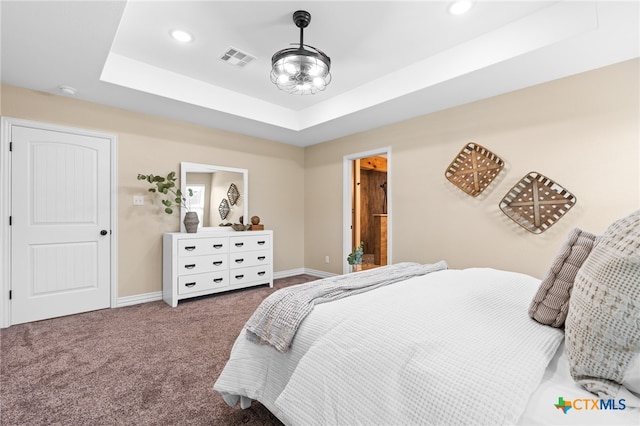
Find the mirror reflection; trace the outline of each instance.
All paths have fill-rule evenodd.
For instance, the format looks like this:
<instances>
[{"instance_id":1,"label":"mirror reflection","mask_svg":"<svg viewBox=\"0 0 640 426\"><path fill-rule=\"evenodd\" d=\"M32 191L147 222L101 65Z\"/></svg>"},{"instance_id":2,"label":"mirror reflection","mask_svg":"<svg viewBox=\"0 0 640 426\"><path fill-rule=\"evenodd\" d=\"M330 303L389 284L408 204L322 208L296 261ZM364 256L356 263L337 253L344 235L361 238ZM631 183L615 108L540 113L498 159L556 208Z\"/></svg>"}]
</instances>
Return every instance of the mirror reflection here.
<instances>
[{"instance_id":1,"label":"mirror reflection","mask_svg":"<svg viewBox=\"0 0 640 426\"><path fill-rule=\"evenodd\" d=\"M188 189L192 190L193 194L189 199L191 211L197 212L200 221L199 230L228 230L232 228L219 225L230 223L239 223L241 216L248 219L248 173L247 169L242 169L213 165L195 163L181 162L181 190L183 194L188 194ZM185 232L183 220L187 210L181 209L181 232Z\"/></svg>"}]
</instances>

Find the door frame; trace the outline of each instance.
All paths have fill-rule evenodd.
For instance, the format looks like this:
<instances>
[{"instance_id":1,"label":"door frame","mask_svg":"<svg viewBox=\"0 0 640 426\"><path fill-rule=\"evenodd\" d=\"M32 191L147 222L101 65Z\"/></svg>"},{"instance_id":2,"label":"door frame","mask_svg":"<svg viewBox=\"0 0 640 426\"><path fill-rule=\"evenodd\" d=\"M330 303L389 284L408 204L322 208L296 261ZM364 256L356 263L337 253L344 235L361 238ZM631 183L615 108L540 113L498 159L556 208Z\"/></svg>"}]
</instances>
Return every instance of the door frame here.
<instances>
[{"instance_id":1,"label":"door frame","mask_svg":"<svg viewBox=\"0 0 640 426\"><path fill-rule=\"evenodd\" d=\"M11 289L11 228L9 222L11 214L11 178L12 174L10 146L11 138L11 126L17 125L45 130L77 134L80 135L104 138L110 140L110 201L111 205L110 214L111 231L110 264L110 304L111 308L117 307L118 289L118 220L117 139L116 135L89 130L2 116L0 120L1 133L0 140L0 278L0 328L5 328L11 326L11 304L8 293Z\"/></svg>"},{"instance_id":2,"label":"door frame","mask_svg":"<svg viewBox=\"0 0 640 426\"><path fill-rule=\"evenodd\" d=\"M387 228L387 265L392 264L392 225L393 221L392 208L392 175L391 146L366 151L343 156L343 257L343 273L350 272L349 265L346 259L353 249L352 244L352 193L352 181L354 177L352 162L359 159L379 155L385 155L387 158L387 214L389 218Z\"/></svg>"}]
</instances>

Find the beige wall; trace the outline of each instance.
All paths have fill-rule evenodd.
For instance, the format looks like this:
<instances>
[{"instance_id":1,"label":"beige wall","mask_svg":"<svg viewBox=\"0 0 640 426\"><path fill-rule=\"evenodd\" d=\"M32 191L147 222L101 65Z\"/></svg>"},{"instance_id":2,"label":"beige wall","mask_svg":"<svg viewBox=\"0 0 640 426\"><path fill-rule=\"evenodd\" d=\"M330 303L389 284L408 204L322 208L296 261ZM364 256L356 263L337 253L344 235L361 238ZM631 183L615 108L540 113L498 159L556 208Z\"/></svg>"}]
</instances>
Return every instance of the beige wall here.
<instances>
[{"instance_id":1,"label":"beige wall","mask_svg":"<svg viewBox=\"0 0 640 426\"><path fill-rule=\"evenodd\" d=\"M392 147L391 164L392 242L393 262L407 261L430 262L445 259L452 268L489 267L518 271L541 277L570 230L576 226L595 233L601 233L611 221L640 207L639 61L638 59L413 119L403 122L306 148L305 153L305 194L312 194L305 198L305 267L340 273L345 255L342 251L342 180L344 156L388 146ZM577 204L565 217L543 234L534 235L517 225L500 211L498 204L507 191L529 171L537 171L555 180L577 196ZM502 157L506 164L495 184L477 198L470 197L449 183L444 176L445 169L463 146L472 140ZM328 266L323 262L326 254L333 260Z\"/></svg>"},{"instance_id":2,"label":"beige wall","mask_svg":"<svg viewBox=\"0 0 640 426\"><path fill-rule=\"evenodd\" d=\"M304 189L304 150L301 148L189 124L136 113L44 93L3 85L0 113L4 116L101 131L118 135L118 146L119 298L162 290L161 265L162 257L161 234L179 230L178 217L159 212L159 203L152 204L146 183L135 180L138 173L165 174L172 170L179 172L180 161L244 168L249 169L249 214L260 216L265 227L274 231L274 272L303 268L304 235L303 231L304 213L303 197ZM144 207L132 206L132 195L148 195Z\"/></svg>"},{"instance_id":3,"label":"beige wall","mask_svg":"<svg viewBox=\"0 0 640 426\"><path fill-rule=\"evenodd\" d=\"M119 297L161 291L161 233L179 230L178 218L160 214L148 200L144 207L132 206L132 195L145 193L147 187L136 179L137 172L158 174L178 169L181 160L250 169L250 215L258 214L275 236L274 268L276 272L303 268L338 273L342 272L342 176L343 156L388 146L392 146L391 165L392 241L393 261L431 262L445 258L453 268L484 266L513 270L541 277L570 229L576 226L599 234L612 220L640 207L639 60L635 60L421 117L303 149L292 146L10 86L2 86L0 115L107 132L118 135L119 269ZM556 180L577 196L578 203L565 217L542 235L532 235L508 219L498 208L499 201L516 182L530 171L538 171ZM486 147L502 157L506 164L495 185L475 199L454 187L444 178L444 171L455 155L470 140ZM328 254L331 264L323 262Z\"/></svg>"}]
</instances>

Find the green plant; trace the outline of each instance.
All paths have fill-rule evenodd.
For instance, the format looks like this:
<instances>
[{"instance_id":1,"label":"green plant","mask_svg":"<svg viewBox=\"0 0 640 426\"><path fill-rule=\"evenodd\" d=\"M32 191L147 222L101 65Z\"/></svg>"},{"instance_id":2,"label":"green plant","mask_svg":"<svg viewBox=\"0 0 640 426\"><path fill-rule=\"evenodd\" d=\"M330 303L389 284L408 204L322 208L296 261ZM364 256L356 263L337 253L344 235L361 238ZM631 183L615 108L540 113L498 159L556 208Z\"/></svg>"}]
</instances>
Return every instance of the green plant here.
<instances>
[{"instance_id":1,"label":"green plant","mask_svg":"<svg viewBox=\"0 0 640 426\"><path fill-rule=\"evenodd\" d=\"M359 246L353 248L352 252L349 254L347 258L348 264L353 265L361 265L362 263L362 258L364 251L364 243L362 240L359 245Z\"/></svg>"},{"instance_id":2,"label":"green plant","mask_svg":"<svg viewBox=\"0 0 640 426\"><path fill-rule=\"evenodd\" d=\"M148 189L149 192L158 193L169 196L161 200L162 203L165 207L164 212L171 215L176 207L184 207L188 213L190 210L190 203L187 202L187 198L183 196L182 192L178 187L176 183L177 179L175 171L171 171L166 177L153 175L154 174L138 174L136 179L147 181L152 187ZM193 196L193 191L188 188L188 195L189 197Z\"/></svg>"}]
</instances>

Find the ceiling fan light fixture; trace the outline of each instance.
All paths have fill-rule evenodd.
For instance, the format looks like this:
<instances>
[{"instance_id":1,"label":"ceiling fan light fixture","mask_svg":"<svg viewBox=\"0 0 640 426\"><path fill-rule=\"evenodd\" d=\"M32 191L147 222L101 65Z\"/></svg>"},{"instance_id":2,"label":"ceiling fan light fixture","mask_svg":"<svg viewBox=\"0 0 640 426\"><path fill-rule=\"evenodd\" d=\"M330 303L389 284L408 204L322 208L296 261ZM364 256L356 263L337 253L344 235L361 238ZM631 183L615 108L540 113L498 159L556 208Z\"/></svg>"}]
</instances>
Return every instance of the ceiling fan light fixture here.
<instances>
[{"instance_id":1,"label":"ceiling fan light fixture","mask_svg":"<svg viewBox=\"0 0 640 426\"><path fill-rule=\"evenodd\" d=\"M281 90L291 94L314 94L325 89L331 80L330 68L331 60L325 53L311 46L303 44L303 29L309 25L311 16L308 12L300 10L293 13L293 21L300 30L300 42L298 47L283 49L275 53L272 57L271 81Z\"/></svg>"}]
</instances>

